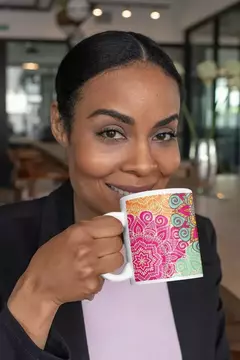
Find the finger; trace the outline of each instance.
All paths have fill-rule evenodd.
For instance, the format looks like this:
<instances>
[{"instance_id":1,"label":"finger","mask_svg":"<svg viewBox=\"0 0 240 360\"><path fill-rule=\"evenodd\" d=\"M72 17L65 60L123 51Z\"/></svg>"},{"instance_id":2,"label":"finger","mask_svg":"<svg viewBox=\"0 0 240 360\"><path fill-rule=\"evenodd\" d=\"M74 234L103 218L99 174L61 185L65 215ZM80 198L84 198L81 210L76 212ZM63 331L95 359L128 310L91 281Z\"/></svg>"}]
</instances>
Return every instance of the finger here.
<instances>
[{"instance_id":1,"label":"finger","mask_svg":"<svg viewBox=\"0 0 240 360\"><path fill-rule=\"evenodd\" d=\"M87 230L86 232L86 226L83 226L83 224L75 224L64 230L66 231L61 234L64 234L65 233L70 240L76 243L80 246L91 246L91 243L93 243L93 238Z\"/></svg>"},{"instance_id":2,"label":"finger","mask_svg":"<svg viewBox=\"0 0 240 360\"><path fill-rule=\"evenodd\" d=\"M105 238L97 239L95 240L93 248L98 258L120 252L122 248L123 244L122 239L120 236L115 236L117 237Z\"/></svg>"},{"instance_id":3,"label":"finger","mask_svg":"<svg viewBox=\"0 0 240 360\"><path fill-rule=\"evenodd\" d=\"M93 246L89 247L80 245L80 246L76 248L75 253L75 259L76 259L78 264L81 264L81 266L90 265L94 266L98 258L96 254L96 252Z\"/></svg>"},{"instance_id":4,"label":"finger","mask_svg":"<svg viewBox=\"0 0 240 360\"><path fill-rule=\"evenodd\" d=\"M85 252L79 251L76 254L75 261L74 260L75 267L76 272L77 270L78 278L81 279L85 279L95 275L95 269L98 263L98 258L95 253L96 252L91 249L90 248L89 252Z\"/></svg>"},{"instance_id":5,"label":"finger","mask_svg":"<svg viewBox=\"0 0 240 360\"><path fill-rule=\"evenodd\" d=\"M98 263L96 268L97 274L101 275L106 273L110 273L114 272L121 267L124 263L124 259L123 255L119 252L111 255L108 255L99 259Z\"/></svg>"},{"instance_id":6,"label":"finger","mask_svg":"<svg viewBox=\"0 0 240 360\"><path fill-rule=\"evenodd\" d=\"M91 236L96 239L103 238L113 237L121 235L123 231L123 227L120 221L115 218L111 216L101 216L95 218L90 221L86 222L83 222L82 225Z\"/></svg>"}]
</instances>

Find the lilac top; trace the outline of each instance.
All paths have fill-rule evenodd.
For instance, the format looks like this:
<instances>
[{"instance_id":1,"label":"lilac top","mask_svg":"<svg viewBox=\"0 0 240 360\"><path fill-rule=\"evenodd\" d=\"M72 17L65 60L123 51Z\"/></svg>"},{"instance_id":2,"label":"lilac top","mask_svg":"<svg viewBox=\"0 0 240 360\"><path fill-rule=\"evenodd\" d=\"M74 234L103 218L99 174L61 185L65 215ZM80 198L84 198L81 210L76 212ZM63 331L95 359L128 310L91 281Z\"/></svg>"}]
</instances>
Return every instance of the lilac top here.
<instances>
[{"instance_id":1,"label":"lilac top","mask_svg":"<svg viewBox=\"0 0 240 360\"><path fill-rule=\"evenodd\" d=\"M105 281L102 291L91 301L83 301L83 310L90 360L122 360L126 359L130 360L157 360L162 359L181 360L182 358L180 347L176 330L167 285L166 283L158 283L142 285L131 285L129 281L117 283Z\"/></svg>"}]
</instances>

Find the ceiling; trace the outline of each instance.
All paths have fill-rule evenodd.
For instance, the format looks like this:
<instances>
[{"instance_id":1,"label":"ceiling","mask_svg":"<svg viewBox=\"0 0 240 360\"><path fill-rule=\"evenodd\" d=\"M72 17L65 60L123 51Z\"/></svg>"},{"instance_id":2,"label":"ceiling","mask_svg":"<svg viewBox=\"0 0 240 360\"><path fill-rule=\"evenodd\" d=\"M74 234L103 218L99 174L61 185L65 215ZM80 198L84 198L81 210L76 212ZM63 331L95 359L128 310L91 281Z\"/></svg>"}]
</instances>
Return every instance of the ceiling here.
<instances>
[{"instance_id":1,"label":"ceiling","mask_svg":"<svg viewBox=\"0 0 240 360\"><path fill-rule=\"evenodd\" d=\"M103 0L96 1L98 0L89 0L89 3L101 5L105 4L106 5L125 5L129 6L133 5L141 7L142 6L151 7L152 5L161 6L168 6L172 4L172 3L177 0Z\"/></svg>"},{"instance_id":2,"label":"ceiling","mask_svg":"<svg viewBox=\"0 0 240 360\"><path fill-rule=\"evenodd\" d=\"M31 41L33 42L25 41L8 41L7 46L7 66L20 66L24 63L30 62L39 64L41 70L52 69L56 69L62 59L68 50L66 43L62 42L39 42ZM174 59L180 63L184 62L183 61L183 53L182 48L178 48L164 47L165 51Z\"/></svg>"},{"instance_id":3,"label":"ceiling","mask_svg":"<svg viewBox=\"0 0 240 360\"><path fill-rule=\"evenodd\" d=\"M163 7L167 7L172 4L173 0L115 0L104 0L100 1L94 0L74 0L74 5L76 4L80 7L87 2L91 5L100 5L115 6L120 5L133 6L146 7L150 6ZM0 9L23 10L50 10L56 1L57 0L0 0Z\"/></svg>"},{"instance_id":4,"label":"ceiling","mask_svg":"<svg viewBox=\"0 0 240 360\"><path fill-rule=\"evenodd\" d=\"M50 10L53 4L54 0L0 0L0 9L20 10L35 10L46 11Z\"/></svg>"},{"instance_id":5,"label":"ceiling","mask_svg":"<svg viewBox=\"0 0 240 360\"><path fill-rule=\"evenodd\" d=\"M64 56L67 51L67 47L65 43L59 42L40 42L12 41L7 42L7 64L11 66L21 66L22 63L29 62L38 63L41 68L56 68Z\"/></svg>"},{"instance_id":6,"label":"ceiling","mask_svg":"<svg viewBox=\"0 0 240 360\"><path fill-rule=\"evenodd\" d=\"M232 11L225 14L220 17L220 34L224 36L225 35L232 36L236 36L240 38L240 2L239 5Z\"/></svg>"},{"instance_id":7,"label":"ceiling","mask_svg":"<svg viewBox=\"0 0 240 360\"><path fill-rule=\"evenodd\" d=\"M226 12L219 16L219 38L220 44L225 43L225 45L232 45L239 44L240 40L240 2L239 5L234 8L234 10ZM204 42L211 44L213 44L214 40L214 20L208 20L210 21L197 28L191 33L191 40L194 41L202 40Z\"/></svg>"}]
</instances>

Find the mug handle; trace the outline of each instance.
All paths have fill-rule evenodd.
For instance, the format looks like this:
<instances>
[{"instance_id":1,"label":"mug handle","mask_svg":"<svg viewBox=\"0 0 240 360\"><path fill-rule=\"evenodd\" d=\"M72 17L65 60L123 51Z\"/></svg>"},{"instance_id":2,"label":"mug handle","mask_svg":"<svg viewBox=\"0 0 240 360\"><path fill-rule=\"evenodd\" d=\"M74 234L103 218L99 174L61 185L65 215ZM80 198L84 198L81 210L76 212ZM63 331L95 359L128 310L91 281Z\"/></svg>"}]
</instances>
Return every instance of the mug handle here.
<instances>
[{"instance_id":1,"label":"mug handle","mask_svg":"<svg viewBox=\"0 0 240 360\"><path fill-rule=\"evenodd\" d=\"M119 282L127 280L132 278L133 276L133 270L131 265L128 261L124 268L120 274L114 274L110 273L102 274L102 277L107 280L115 282ZM111 216L117 219L122 223L123 227L125 227L126 226L125 221L124 214L120 212L111 212L104 215L107 216Z\"/></svg>"}]
</instances>

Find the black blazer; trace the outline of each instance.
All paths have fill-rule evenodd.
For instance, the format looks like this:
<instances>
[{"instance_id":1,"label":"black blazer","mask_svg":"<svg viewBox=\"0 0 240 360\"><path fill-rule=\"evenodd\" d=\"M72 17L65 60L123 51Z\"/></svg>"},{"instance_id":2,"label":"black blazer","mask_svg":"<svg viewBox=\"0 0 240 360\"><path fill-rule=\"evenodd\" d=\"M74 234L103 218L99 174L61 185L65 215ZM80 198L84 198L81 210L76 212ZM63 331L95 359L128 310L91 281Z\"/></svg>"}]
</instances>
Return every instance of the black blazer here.
<instances>
[{"instance_id":1,"label":"black blazer","mask_svg":"<svg viewBox=\"0 0 240 360\"><path fill-rule=\"evenodd\" d=\"M55 318L45 351L40 350L29 338L17 322L11 315L6 307L6 303L18 279L27 267L31 258L40 246L72 224L74 220L73 213L73 195L71 185L67 183L45 198L26 202L0 207L0 356L1 360L55 360L60 359L83 360L89 360L88 348L86 338L81 302L65 304L59 310ZM220 262L216 250L216 238L214 229L209 219L197 215L197 220L203 264L204 277L187 281L169 282L168 287L182 354L183 360L229 360L229 351L225 336L225 324L222 306L219 296L219 285L221 278ZM122 360L135 360L129 355L128 359Z\"/></svg>"}]
</instances>

